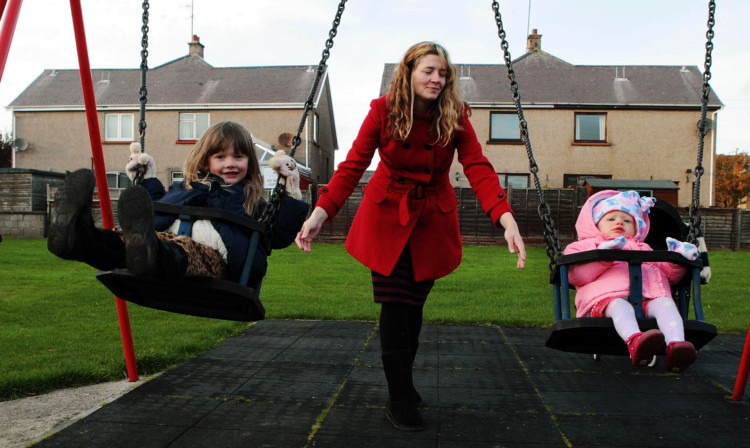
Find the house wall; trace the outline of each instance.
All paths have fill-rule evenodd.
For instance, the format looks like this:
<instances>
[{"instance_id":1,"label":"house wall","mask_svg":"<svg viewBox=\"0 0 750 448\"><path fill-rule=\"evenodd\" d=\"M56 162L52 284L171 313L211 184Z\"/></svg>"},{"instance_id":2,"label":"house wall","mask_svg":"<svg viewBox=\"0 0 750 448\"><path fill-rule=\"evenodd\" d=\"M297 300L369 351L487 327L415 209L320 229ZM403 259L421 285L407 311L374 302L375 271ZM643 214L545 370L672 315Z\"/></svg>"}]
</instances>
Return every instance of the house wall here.
<instances>
[{"instance_id":1,"label":"house wall","mask_svg":"<svg viewBox=\"0 0 750 448\"><path fill-rule=\"evenodd\" d=\"M555 188L563 187L564 174L594 174L611 175L613 179L668 179L676 182L679 187L678 202L680 206L688 206L692 199L692 186L695 176L685 171L695 169L698 140L696 124L700 117L700 111L660 110L597 110L593 109L585 111L607 112L607 146L574 144L574 119L576 110L525 107L524 115L528 123L529 132L535 159L539 167L538 175L543 185ZM489 142L490 111L509 110L473 107L471 121L488 157L495 167L496 172L529 174L529 164L524 144L497 144ZM711 133L706 136L703 162L705 173L701 180L701 206L713 205L712 190L714 148L712 144L714 137ZM457 183L453 174L451 181L458 186L468 186L464 178ZM463 173L456 159L451 171ZM528 184L533 188L533 180Z\"/></svg>"},{"instance_id":2,"label":"house wall","mask_svg":"<svg viewBox=\"0 0 750 448\"><path fill-rule=\"evenodd\" d=\"M85 112L23 112L15 111L15 136L29 141L27 151L16 154L16 167L59 172L71 171L80 168L93 168L89 136ZM193 146L193 142L178 142L179 111L170 111L147 110L146 151L155 158L158 178L168 184L172 171L181 171L186 156ZM236 121L246 126L254 136L272 145L278 145L278 136L286 132L295 133L301 117L301 109L216 110L208 109L187 110L191 111L209 112L211 125L223 120ZM312 169L313 177L319 175L326 182L325 173L333 174L332 114L319 112L320 122L323 137L316 146L308 138L308 128L312 127L311 120L307 121L301 137L303 141L296 153L296 158ZM99 129L102 142L104 161L108 171L122 172L129 156L129 142L104 142L105 113L134 113L136 141L139 111L108 109L98 113Z\"/></svg>"}]
</instances>

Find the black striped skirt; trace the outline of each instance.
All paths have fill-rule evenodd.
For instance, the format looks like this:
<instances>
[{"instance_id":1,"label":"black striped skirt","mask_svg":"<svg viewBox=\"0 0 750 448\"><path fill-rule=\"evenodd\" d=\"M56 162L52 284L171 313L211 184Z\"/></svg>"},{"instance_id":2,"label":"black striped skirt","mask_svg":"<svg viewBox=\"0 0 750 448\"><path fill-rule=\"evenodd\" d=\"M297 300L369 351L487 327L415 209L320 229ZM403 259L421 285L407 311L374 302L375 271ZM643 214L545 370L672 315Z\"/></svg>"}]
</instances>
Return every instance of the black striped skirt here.
<instances>
[{"instance_id":1,"label":"black striped skirt","mask_svg":"<svg viewBox=\"0 0 750 448\"><path fill-rule=\"evenodd\" d=\"M434 284L434 280L430 280L419 282L414 281L414 276L411 256L408 243L407 243L395 266L393 271L390 276L386 276L371 270L374 296L374 301L378 303L399 303L420 306L424 304Z\"/></svg>"}]
</instances>

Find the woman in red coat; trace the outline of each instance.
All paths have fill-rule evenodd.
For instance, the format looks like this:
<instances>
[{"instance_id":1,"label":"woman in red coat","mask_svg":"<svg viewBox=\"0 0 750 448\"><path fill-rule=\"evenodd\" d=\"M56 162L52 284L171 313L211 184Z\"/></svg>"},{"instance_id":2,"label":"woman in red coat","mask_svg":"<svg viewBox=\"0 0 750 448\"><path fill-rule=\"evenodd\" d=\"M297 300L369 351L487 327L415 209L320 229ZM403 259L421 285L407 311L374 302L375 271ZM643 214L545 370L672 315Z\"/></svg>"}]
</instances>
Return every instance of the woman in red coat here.
<instances>
[{"instance_id":1,"label":"woman in red coat","mask_svg":"<svg viewBox=\"0 0 750 448\"><path fill-rule=\"evenodd\" d=\"M436 43L422 42L413 46L406 52L395 73L387 95L372 101L371 108L345 161L340 163L330 182L320 190L320 197L313 212L298 234L296 241L301 250L309 252L311 243L325 222L330 222L354 190L378 149L381 159L373 176L366 187L364 196L350 229L346 244L347 251L372 271L374 298L381 305L380 332L383 366L389 388L389 399L385 414L395 427L405 430L423 429L422 421L418 408L422 399L413 387L412 368L422 322L422 307L436 279L443 277L457 268L461 261L462 247L457 211L457 200L449 179L449 172L455 153L483 209L496 225L503 227L510 252L518 254L517 267L523 269L526 257L524 245L505 193L494 169L485 156L468 117L469 109L458 93L455 70L445 49Z\"/></svg>"}]
</instances>

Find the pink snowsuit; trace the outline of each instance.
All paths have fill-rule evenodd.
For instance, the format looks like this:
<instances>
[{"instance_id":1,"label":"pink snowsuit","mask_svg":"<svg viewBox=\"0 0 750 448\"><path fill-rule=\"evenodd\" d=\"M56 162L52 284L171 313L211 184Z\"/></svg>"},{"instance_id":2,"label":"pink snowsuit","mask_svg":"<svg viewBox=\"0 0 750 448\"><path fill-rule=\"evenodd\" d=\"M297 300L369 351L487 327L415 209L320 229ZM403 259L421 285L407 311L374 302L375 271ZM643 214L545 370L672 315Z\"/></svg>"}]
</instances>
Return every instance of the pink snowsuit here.
<instances>
[{"instance_id":1,"label":"pink snowsuit","mask_svg":"<svg viewBox=\"0 0 750 448\"><path fill-rule=\"evenodd\" d=\"M571 265L569 271L569 283L576 287L575 303L577 310L576 317L603 317L604 310L613 299L629 297L629 273L627 261L598 261L579 265ZM661 297L671 297L670 285L679 281L686 272L686 268L667 262L644 262L642 266L643 300L643 310L646 315L650 300ZM576 223L578 241L567 246L564 253L570 254L597 249L598 244L612 239L601 233L593 219L592 211L593 205L599 200L613 196L620 192L607 190L592 195L583 206ZM636 231L636 237L628 236L623 250L652 251L651 247L643 241L651 224L647 214L643 214L642 218L645 225L645 231Z\"/></svg>"}]
</instances>

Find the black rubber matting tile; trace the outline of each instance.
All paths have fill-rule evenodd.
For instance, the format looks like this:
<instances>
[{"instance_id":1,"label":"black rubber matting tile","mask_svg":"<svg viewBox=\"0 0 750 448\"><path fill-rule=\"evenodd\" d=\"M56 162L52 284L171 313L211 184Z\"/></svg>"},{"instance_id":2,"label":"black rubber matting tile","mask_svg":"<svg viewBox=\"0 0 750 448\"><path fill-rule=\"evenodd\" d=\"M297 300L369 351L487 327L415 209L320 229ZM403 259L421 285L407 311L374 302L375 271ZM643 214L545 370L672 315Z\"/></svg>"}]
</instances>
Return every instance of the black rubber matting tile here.
<instances>
[{"instance_id":1,"label":"black rubber matting tile","mask_svg":"<svg viewBox=\"0 0 750 448\"><path fill-rule=\"evenodd\" d=\"M684 394L719 394L723 388L708 380L704 375L691 372L684 373L679 375L677 374L665 373L660 369L655 372L651 371L647 371L642 374L638 373L634 374L621 374L617 377L632 390L638 393L661 393Z\"/></svg>"},{"instance_id":2,"label":"black rubber matting tile","mask_svg":"<svg viewBox=\"0 0 750 448\"><path fill-rule=\"evenodd\" d=\"M532 390L507 390L472 388L451 388L441 387L438 392L439 396L438 405L441 409L469 409L473 411L484 410L494 412L527 412L544 413L544 407L536 392Z\"/></svg>"},{"instance_id":3,"label":"black rubber matting tile","mask_svg":"<svg viewBox=\"0 0 750 448\"><path fill-rule=\"evenodd\" d=\"M196 398L177 396L135 394L136 390L121 397L96 411L84 419L89 421L127 423L151 425L163 425L188 428L209 414L221 404L221 400L201 397Z\"/></svg>"},{"instance_id":4,"label":"black rubber matting tile","mask_svg":"<svg viewBox=\"0 0 750 448\"><path fill-rule=\"evenodd\" d=\"M267 363L265 362L249 361L233 359L200 357L192 359L165 372L161 377L169 378L190 377L202 377L206 378L227 377L250 378Z\"/></svg>"},{"instance_id":5,"label":"black rubber matting tile","mask_svg":"<svg viewBox=\"0 0 750 448\"><path fill-rule=\"evenodd\" d=\"M341 386L337 383L315 382L307 381L303 378L293 381L265 378L252 378L235 391L231 398L236 399L242 399L262 402L285 403L312 405L326 404L331 401Z\"/></svg>"},{"instance_id":6,"label":"black rubber matting tile","mask_svg":"<svg viewBox=\"0 0 750 448\"><path fill-rule=\"evenodd\" d=\"M616 416L637 416L647 412L652 415L664 415L659 408L648 407L646 402L640 397L630 391L612 391L608 392L598 391L589 392L575 391L541 391L542 399L553 414L607 415Z\"/></svg>"},{"instance_id":7,"label":"black rubber matting tile","mask_svg":"<svg viewBox=\"0 0 750 448\"><path fill-rule=\"evenodd\" d=\"M48 437L33 445L40 448L73 447L142 448L158 448L168 446L184 432L186 428L157 425L93 421L89 419L84 419L69 427Z\"/></svg>"},{"instance_id":8,"label":"black rubber matting tile","mask_svg":"<svg viewBox=\"0 0 750 448\"><path fill-rule=\"evenodd\" d=\"M215 347L198 356L198 358L205 359L217 359L240 360L250 362L264 363L276 358L283 349L278 349L241 345L229 346L222 343Z\"/></svg>"},{"instance_id":9,"label":"black rubber matting tile","mask_svg":"<svg viewBox=\"0 0 750 448\"><path fill-rule=\"evenodd\" d=\"M437 438L439 425L438 420L438 411L432 408L420 409L424 421L425 429L421 431L401 431L394 428L385 416L385 405L382 406L335 406L331 408L316 435L332 434L339 436L351 436L367 438L379 437L398 438L408 440L430 440L434 442Z\"/></svg>"},{"instance_id":10,"label":"black rubber matting tile","mask_svg":"<svg viewBox=\"0 0 750 448\"><path fill-rule=\"evenodd\" d=\"M567 437L573 446L652 447L699 447L700 445L695 438L686 436L684 425L674 425L675 421L660 418L656 419L647 415L635 416L626 416L557 415L556 420L561 432ZM716 445L728 447L733 445Z\"/></svg>"},{"instance_id":11,"label":"black rubber matting tile","mask_svg":"<svg viewBox=\"0 0 750 448\"><path fill-rule=\"evenodd\" d=\"M705 416L735 418L745 418L748 422L748 434L750 434L750 403L732 401L729 394L722 393L704 394L644 393L635 392L636 396L647 403L649 408L655 410L651 414L670 416L682 416L688 418L700 418ZM691 403L687 407L685 403Z\"/></svg>"},{"instance_id":12,"label":"black rubber matting tile","mask_svg":"<svg viewBox=\"0 0 750 448\"><path fill-rule=\"evenodd\" d=\"M328 404L313 405L273 402L244 401L243 400L224 402L197 424L195 428L206 429L245 430L286 433L309 434L318 417Z\"/></svg>"},{"instance_id":13,"label":"black rubber matting tile","mask_svg":"<svg viewBox=\"0 0 750 448\"><path fill-rule=\"evenodd\" d=\"M278 354L274 359L275 361L316 363L314 362L341 364L353 364L359 353L358 350L345 351L337 350L324 350L302 349L289 348Z\"/></svg>"},{"instance_id":14,"label":"black rubber matting tile","mask_svg":"<svg viewBox=\"0 0 750 448\"><path fill-rule=\"evenodd\" d=\"M505 443L556 444L563 441L562 437L550 418L547 414L535 413L493 412L482 411L474 412L466 411L444 410L440 412L441 426L440 437L442 441L481 442L494 442L501 446Z\"/></svg>"},{"instance_id":15,"label":"black rubber matting tile","mask_svg":"<svg viewBox=\"0 0 750 448\"><path fill-rule=\"evenodd\" d=\"M440 353L437 364L441 369L450 368L469 368L484 369L493 371L512 370L517 371L514 373L520 373L522 367L515 358L508 356L500 356L493 354L481 356L475 355L446 354Z\"/></svg>"},{"instance_id":16,"label":"black rubber matting tile","mask_svg":"<svg viewBox=\"0 0 750 448\"><path fill-rule=\"evenodd\" d=\"M263 447L268 448L288 448L292 447L301 448L306 446L308 433L292 433L285 431L260 431L252 427L244 430L233 429L192 428L171 444L168 448L205 448L210 447L233 448Z\"/></svg>"},{"instance_id":17,"label":"black rubber matting tile","mask_svg":"<svg viewBox=\"0 0 750 448\"><path fill-rule=\"evenodd\" d=\"M529 378L521 371L506 371L491 369L484 369L471 366L455 367L441 368L439 371L439 387L456 387L473 388L496 389L532 389L533 386Z\"/></svg>"},{"instance_id":18,"label":"black rubber matting tile","mask_svg":"<svg viewBox=\"0 0 750 448\"><path fill-rule=\"evenodd\" d=\"M407 436L405 437L399 434L404 432L393 429L378 436L341 436L328 433L316 434L308 447L327 448L342 448L346 447L369 448L428 448L443 447L442 442L439 446L436 440L424 439L417 439Z\"/></svg>"},{"instance_id":19,"label":"black rubber matting tile","mask_svg":"<svg viewBox=\"0 0 750 448\"><path fill-rule=\"evenodd\" d=\"M272 361L267 364L256 373L255 378L275 379L288 382L301 380L309 382L330 382L341 383L347 376L352 368L352 366L345 364L329 364L279 361Z\"/></svg>"},{"instance_id":20,"label":"black rubber matting tile","mask_svg":"<svg viewBox=\"0 0 750 448\"><path fill-rule=\"evenodd\" d=\"M309 337L304 337L296 340L289 348L291 349L311 351L326 350L334 350L345 351L348 353L358 353L363 347L366 341L365 339L359 339L336 337L317 337L313 338Z\"/></svg>"},{"instance_id":21,"label":"black rubber matting tile","mask_svg":"<svg viewBox=\"0 0 750 448\"><path fill-rule=\"evenodd\" d=\"M264 336L275 336L273 337L288 336L299 337L318 325L321 321L309 320L277 320L264 320L256 322L248 329L241 333L242 335L253 336L257 335Z\"/></svg>"},{"instance_id":22,"label":"black rubber matting tile","mask_svg":"<svg viewBox=\"0 0 750 448\"><path fill-rule=\"evenodd\" d=\"M537 389L544 392L549 391L576 391L587 392L598 391L602 392L619 391L626 392L630 391L626 384L622 381L621 376L608 371L598 372L541 372L531 371L528 376L531 383Z\"/></svg>"},{"instance_id":23,"label":"black rubber matting tile","mask_svg":"<svg viewBox=\"0 0 750 448\"><path fill-rule=\"evenodd\" d=\"M137 388L133 392L134 395L157 395L168 396L172 395L184 397L225 397L230 395L249 379L248 378L236 377L225 377L217 376L213 377L199 376L166 376L162 375L145 383Z\"/></svg>"},{"instance_id":24,"label":"black rubber matting tile","mask_svg":"<svg viewBox=\"0 0 750 448\"><path fill-rule=\"evenodd\" d=\"M438 337L440 342L449 341L470 341L490 343L503 344L506 340L499 328L494 326L467 326L448 324L438 326Z\"/></svg>"},{"instance_id":25,"label":"black rubber matting tile","mask_svg":"<svg viewBox=\"0 0 750 448\"><path fill-rule=\"evenodd\" d=\"M332 338L355 339L367 340L374 330L376 326L376 322L358 321L337 321L335 325L327 325L323 322L319 325L312 327L309 331L304 334L304 338Z\"/></svg>"},{"instance_id":26,"label":"black rubber matting tile","mask_svg":"<svg viewBox=\"0 0 750 448\"><path fill-rule=\"evenodd\" d=\"M336 401L336 405L357 407L355 406L369 406L384 407L389 397L387 385L384 383L380 385L356 383L347 382L337 397ZM423 401L423 407L436 407L439 402L438 397L439 393L437 387L422 387L417 385L417 390Z\"/></svg>"}]
</instances>

